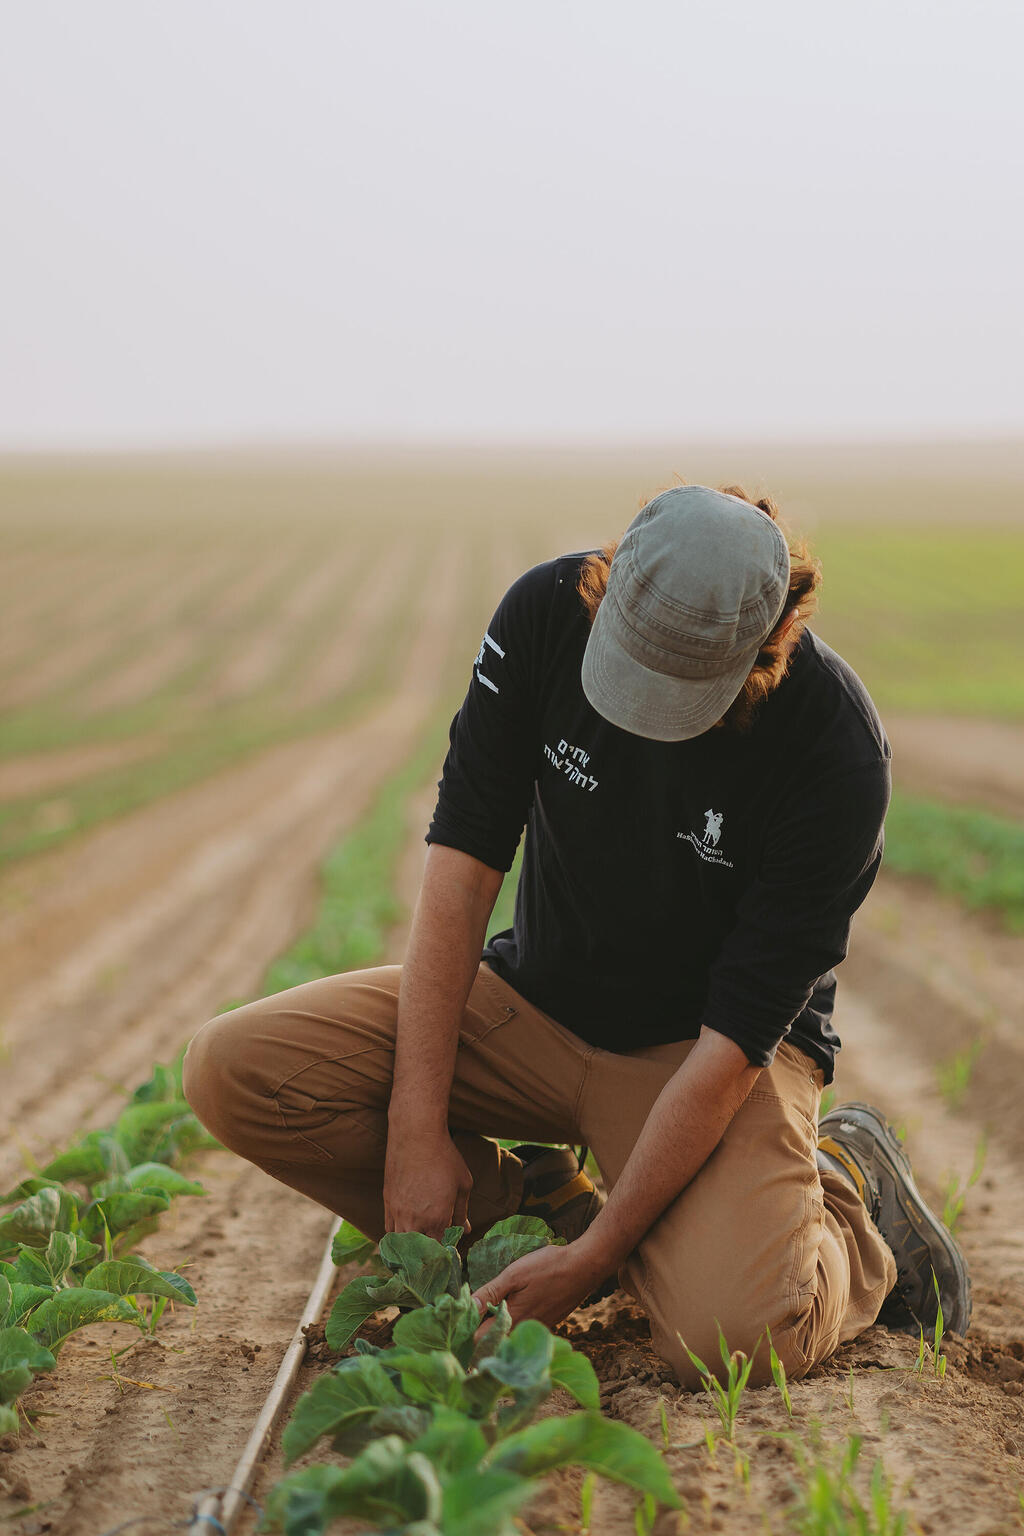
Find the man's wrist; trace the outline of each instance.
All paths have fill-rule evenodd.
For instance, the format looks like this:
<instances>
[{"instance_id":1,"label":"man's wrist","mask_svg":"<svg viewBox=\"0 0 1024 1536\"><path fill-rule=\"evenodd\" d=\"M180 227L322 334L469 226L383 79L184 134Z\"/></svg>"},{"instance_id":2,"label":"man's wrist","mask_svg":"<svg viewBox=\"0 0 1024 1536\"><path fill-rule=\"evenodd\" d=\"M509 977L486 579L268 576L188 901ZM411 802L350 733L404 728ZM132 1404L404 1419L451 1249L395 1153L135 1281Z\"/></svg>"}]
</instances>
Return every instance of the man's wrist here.
<instances>
[{"instance_id":1,"label":"man's wrist","mask_svg":"<svg viewBox=\"0 0 1024 1536\"><path fill-rule=\"evenodd\" d=\"M571 1246L577 1262L591 1284L597 1284L618 1270L625 1259L632 1245L623 1242L607 1225L601 1228L599 1217Z\"/></svg>"},{"instance_id":2,"label":"man's wrist","mask_svg":"<svg viewBox=\"0 0 1024 1536\"><path fill-rule=\"evenodd\" d=\"M449 1136L449 1130L446 1113L439 1113L436 1107L424 1102L422 1095L412 1102L406 1102L393 1096L388 1111L388 1125L389 1137L398 1135L404 1138L421 1138L438 1139Z\"/></svg>"}]
</instances>

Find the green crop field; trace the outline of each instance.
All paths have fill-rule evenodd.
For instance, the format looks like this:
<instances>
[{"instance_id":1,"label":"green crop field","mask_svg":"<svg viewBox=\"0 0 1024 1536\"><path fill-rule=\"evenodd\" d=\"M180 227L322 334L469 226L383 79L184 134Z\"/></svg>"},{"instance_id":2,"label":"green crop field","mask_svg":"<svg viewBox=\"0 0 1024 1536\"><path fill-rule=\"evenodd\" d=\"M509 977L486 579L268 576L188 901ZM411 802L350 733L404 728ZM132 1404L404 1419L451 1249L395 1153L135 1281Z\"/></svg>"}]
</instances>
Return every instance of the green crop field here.
<instances>
[{"instance_id":1,"label":"green crop field","mask_svg":"<svg viewBox=\"0 0 1024 1536\"><path fill-rule=\"evenodd\" d=\"M1024 462L1015 450L726 450L687 453L415 454L0 464L0 952L8 1011L0 1020L12 1136L0 1299L9 1380L0 1410L5 1456L0 1518L64 1520L87 1489L64 1472L97 1464L97 1436L115 1437L124 1463L157 1455L190 1486L222 1484L271 1383L296 1318L280 1298L292 1282L300 1306L310 1280L293 1255L323 1248L322 1211L220 1151L202 1153L204 1198L171 1207L170 1194L201 1189L169 1166L205 1141L182 1101L178 1071L148 1065L173 1058L206 1013L398 952L413 850L484 625L507 584L530 563L619 534L648 495L679 477L772 492L824 562L819 632L860 672L887 720L937 721L969 750L978 722L999 721L1011 747L1024 713ZM384 1244L372 1275L348 1273L317 1348L337 1348L389 1298L409 1307L391 1339L407 1353L398 1386L382 1371L368 1338L322 1377L311 1367L256 1493L285 1529L318 1530L343 1508L373 1521L386 1494L392 1517L475 1534L526 1529L514 1513L546 1478L529 1530L608 1533L671 1528L667 1506L685 1502L682 1528L779 1529L938 1530L942 1468L911 1489L900 1446L925 1456L934 1412L953 1412L1002 1516L1009 1473L986 1458L1019 1363L998 1342L1019 1325L994 1223L1001 1201L976 1198L989 1122L998 1120L983 1178L1012 1199L1001 1138L1018 1134L992 1095L1019 1096L1020 1063L983 1048L1000 1017L998 964L990 996L984 958L1014 941L973 914L993 912L1015 933L1024 922L1022 823L985 807L984 753L966 754L967 790L954 804L919 786L901 755L887 831L889 930L902 969L854 980L885 1031L896 1025L913 1083L932 1084L944 1059L960 1064L956 1100L934 1132L922 1179L978 1256L981 1329L989 1295L1008 1299L982 1354L942 1339L882 1337L808 1380L752 1389L726 1343L722 1392L678 1393L625 1300L557 1337L529 1324L479 1350L463 1281L546 1239L515 1224L462 1244ZM929 958L899 931L911 907L932 918L937 890L951 912L968 979L932 996ZM899 1094L854 1007L841 1026L860 1095ZM144 1494L108 1477L90 1529L132 1522ZM490 929L510 924L519 864L506 879ZM333 1251L346 1267L370 1251L344 1227ZM40 1331L55 1294L76 1325ZM116 1084L143 1081L131 1105L118 1105ZM129 1330L144 1335L149 1353L134 1359ZM929 1132L913 1130L915 1167Z\"/></svg>"}]
</instances>

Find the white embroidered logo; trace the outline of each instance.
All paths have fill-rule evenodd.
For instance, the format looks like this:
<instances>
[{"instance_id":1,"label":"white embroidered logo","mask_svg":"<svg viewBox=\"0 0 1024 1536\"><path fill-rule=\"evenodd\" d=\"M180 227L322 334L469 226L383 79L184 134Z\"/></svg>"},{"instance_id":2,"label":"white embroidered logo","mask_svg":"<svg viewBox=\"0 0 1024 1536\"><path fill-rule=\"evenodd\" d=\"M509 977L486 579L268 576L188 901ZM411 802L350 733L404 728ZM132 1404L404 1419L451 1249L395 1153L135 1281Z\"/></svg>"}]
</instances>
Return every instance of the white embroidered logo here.
<instances>
[{"instance_id":1,"label":"white embroidered logo","mask_svg":"<svg viewBox=\"0 0 1024 1536\"><path fill-rule=\"evenodd\" d=\"M731 869L735 866L719 849L724 813L708 809L704 814L706 823L702 836L693 831L677 832L677 838L688 842L705 863L717 865L723 868Z\"/></svg>"},{"instance_id":2,"label":"white embroidered logo","mask_svg":"<svg viewBox=\"0 0 1024 1536\"><path fill-rule=\"evenodd\" d=\"M718 846L723 818L723 813L717 813L710 809L705 812L706 824L704 835L704 842Z\"/></svg>"},{"instance_id":3,"label":"white embroidered logo","mask_svg":"<svg viewBox=\"0 0 1024 1536\"><path fill-rule=\"evenodd\" d=\"M504 658L506 653L486 631L475 662L475 676L486 687L497 694L501 691L480 669L486 659L487 647L491 648L499 658Z\"/></svg>"}]
</instances>

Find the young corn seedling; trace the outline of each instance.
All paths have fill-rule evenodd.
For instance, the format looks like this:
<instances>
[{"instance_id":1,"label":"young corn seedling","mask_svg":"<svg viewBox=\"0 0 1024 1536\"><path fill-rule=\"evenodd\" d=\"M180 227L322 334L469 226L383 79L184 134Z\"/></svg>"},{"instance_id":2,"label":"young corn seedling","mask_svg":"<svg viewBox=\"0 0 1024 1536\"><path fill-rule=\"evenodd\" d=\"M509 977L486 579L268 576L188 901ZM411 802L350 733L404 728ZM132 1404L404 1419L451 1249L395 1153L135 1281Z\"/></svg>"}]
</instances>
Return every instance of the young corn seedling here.
<instances>
[{"instance_id":1,"label":"young corn seedling","mask_svg":"<svg viewBox=\"0 0 1024 1536\"><path fill-rule=\"evenodd\" d=\"M720 1326L718 1330L719 1348L726 1374L726 1379L723 1385L704 1362L690 1350L680 1335L680 1341L701 1377L703 1388L711 1397L719 1417L724 1437L729 1443L733 1445L735 1425L741 1400L747 1384L754 1360L741 1351L730 1352Z\"/></svg>"},{"instance_id":2,"label":"young corn seedling","mask_svg":"<svg viewBox=\"0 0 1024 1536\"><path fill-rule=\"evenodd\" d=\"M770 1354L770 1367L773 1381L783 1401L788 1416L792 1419L793 1411L785 1368L775 1349L770 1333L770 1329L766 1328L765 1332Z\"/></svg>"},{"instance_id":3,"label":"young corn seedling","mask_svg":"<svg viewBox=\"0 0 1024 1536\"><path fill-rule=\"evenodd\" d=\"M657 1504L651 1495L646 1494L636 1506L634 1516L634 1528L637 1536L651 1536L657 1512Z\"/></svg>"},{"instance_id":4,"label":"young corn seedling","mask_svg":"<svg viewBox=\"0 0 1024 1536\"><path fill-rule=\"evenodd\" d=\"M874 1463L870 1476L868 1503L863 1502L853 1485L853 1475L861 1452L862 1438L854 1434L841 1446L825 1448L818 1435L810 1448L795 1440L792 1447L800 1478L794 1487L796 1498L790 1514L790 1528L800 1536L883 1536L906 1536L908 1514L893 1507L893 1488L880 1459Z\"/></svg>"},{"instance_id":5,"label":"young corn seedling","mask_svg":"<svg viewBox=\"0 0 1024 1536\"><path fill-rule=\"evenodd\" d=\"M943 1379L946 1373L947 1359L945 1355L940 1352L944 1331L944 1317L937 1278L933 1269L932 1274L933 1287L936 1295L937 1311L933 1339L933 1373L938 1379Z\"/></svg>"},{"instance_id":6,"label":"young corn seedling","mask_svg":"<svg viewBox=\"0 0 1024 1536\"><path fill-rule=\"evenodd\" d=\"M951 1233L956 1234L958 1225L964 1209L967 1194L971 1188L979 1182L983 1172L987 1155L987 1136L983 1133L976 1145L972 1170L966 1182L961 1186L958 1176L954 1173L948 1174L944 1191L943 1221Z\"/></svg>"},{"instance_id":7,"label":"young corn seedling","mask_svg":"<svg viewBox=\"0 0 1024 1536\"><path fill-rule=\"evenodd\" d=\"M937 1312L931 1344L926 1340L923 1327L919 1325L919 1349L913 1370L913 1374L923 1375L927 1359L930 1353L932 1364L932 1375L940 1380L944 1378L947 1366L947 1358L941 1351L941 1346L944 1335L944 1317L937 1279L933 1270L932 1275L933 1287L936 1296Z\"/></svg>"},{"instance_id":8,"label":"young corn seedling","mask_svg":"<svg viewBox=\"0 0 1024 1536\"><path fill-rule=\"evenodd\" d=\"M939 1063L936 1068L936 1075L940 1092L951 1109L956 1110L962 1106L971 1080L976 1062L984 1044L982 1037L976 1037L965 1050L956 1054L946 1062Z\"/></svg>"},{"instance_id":9,"label":"young corn seedling","mask_svg":"<svg viewBox=\"0 0 1024 1536\"><path fill-rule=\"evenodd\" d=\"M596 1483L596 1474L589 1471L583 1480L580 1493L580 1536L589 1536L592 1521L594 1496Z\"/></svg>"}]
</instances>

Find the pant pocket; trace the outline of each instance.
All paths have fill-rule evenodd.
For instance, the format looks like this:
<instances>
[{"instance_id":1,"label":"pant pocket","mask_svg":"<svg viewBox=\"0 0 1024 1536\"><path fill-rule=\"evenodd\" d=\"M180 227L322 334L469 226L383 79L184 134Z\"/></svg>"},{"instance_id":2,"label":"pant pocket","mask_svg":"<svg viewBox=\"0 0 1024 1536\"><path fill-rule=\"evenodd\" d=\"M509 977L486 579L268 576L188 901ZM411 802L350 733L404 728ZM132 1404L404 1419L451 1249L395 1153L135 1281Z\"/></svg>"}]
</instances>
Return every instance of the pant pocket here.
<instances>
[{"instance_id":1,"label":"pant pocket","mask_svg":"<svg viewBox=\"0 0 1024 1536\"><path fill-rule=\"evenodd\" d=\"M480 1042L493 1031L518 1016L517 993L483 962L469 995L459 1030L459 1039L466 1043Z\"/></svg>"}]
</instances>

